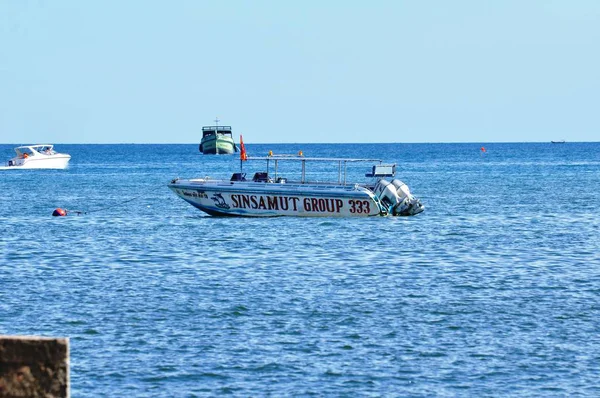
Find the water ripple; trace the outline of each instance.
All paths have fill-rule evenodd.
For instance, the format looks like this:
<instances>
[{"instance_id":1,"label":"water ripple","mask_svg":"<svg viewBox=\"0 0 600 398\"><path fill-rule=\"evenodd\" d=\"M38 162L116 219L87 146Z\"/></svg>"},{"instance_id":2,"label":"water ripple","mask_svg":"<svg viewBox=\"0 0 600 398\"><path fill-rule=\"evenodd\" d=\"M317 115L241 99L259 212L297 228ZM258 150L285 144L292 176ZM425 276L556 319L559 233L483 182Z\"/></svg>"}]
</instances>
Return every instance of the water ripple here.
<instances>
[{"instance_id":1,"label":"water ripple","mask_svg":"<svg viewBox=\"0 0 600 398\"><path fill-rule=\"evenodd\" d=\"M174 175L197 174L199 169L229 166L227 157L212 158L187 155L187 146L156 146L156 161L147 166L142 158L123 160L119 147L103 146L105 158L92 156L61 174L53 173L1 175L0 188L4 194L0 219L0 314L0 334L70 336L73 396L255 396L307 395L328 396L531 396L598 395L600 304L600 199L594 188L600 185L599 160L582 151L536 154L537 158L522 162L520 145L490 148L488 158L471 160L464 146L411 146L411 152L389 153L406 159L403 177L428 206L426 212L413 218L333 219L235 219L206 217L172 195L164 186ZM107 207L111 210L61 218L49 217L57 206L83 210ZM346 155L361 156L362 146L348 146ZM173 150L182 153L179 165L168 161ZM41 181L52 181L54 193L48 194ZM117 205L130 197L140 197L140 201ZM23 201L22 183L31 188ZM563 191L571 194L567 208Z\"/></svg>"}]
</instances>

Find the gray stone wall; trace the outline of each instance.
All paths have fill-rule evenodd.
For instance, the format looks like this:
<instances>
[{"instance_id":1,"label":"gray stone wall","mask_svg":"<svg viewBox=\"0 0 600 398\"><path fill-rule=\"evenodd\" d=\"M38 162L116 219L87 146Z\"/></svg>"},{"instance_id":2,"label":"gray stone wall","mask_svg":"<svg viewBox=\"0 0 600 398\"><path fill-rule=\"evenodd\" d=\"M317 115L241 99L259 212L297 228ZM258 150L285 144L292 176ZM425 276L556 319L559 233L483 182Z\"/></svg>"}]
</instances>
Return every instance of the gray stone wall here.
<instances>
[{"instance_id":1,"label":"gray stone wall","mask_svg":"<svg viewBox=\"0 0 600 398\"><path fill-rule=\"evenodd\" d=\"M67 338L47 338L31 336L0 336L0 398L34 397L47 398L69 397L69 342Z\"/></svg>"}]
</instances>

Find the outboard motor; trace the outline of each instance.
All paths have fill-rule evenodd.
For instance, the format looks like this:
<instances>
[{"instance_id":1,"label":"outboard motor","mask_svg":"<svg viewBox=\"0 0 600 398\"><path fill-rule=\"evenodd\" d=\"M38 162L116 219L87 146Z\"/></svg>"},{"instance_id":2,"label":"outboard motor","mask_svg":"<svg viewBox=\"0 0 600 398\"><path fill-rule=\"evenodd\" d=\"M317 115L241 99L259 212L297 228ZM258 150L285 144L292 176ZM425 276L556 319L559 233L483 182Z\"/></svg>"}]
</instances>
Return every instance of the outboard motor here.
<instances>
[{"instance_id":1,"label":"outboard motor","mask_svg":"<svg viewBox=\"0 0 600 398\"><path fill-rule=\"evenodd\" d=\"M380 179L375 186L373 190L379 199L388 214L404 216L414 215L423 211L424 207L417 198L416 198L411 194L408 186L398 179L394 179L391 183L383 179Z\"/></svg>"},{"instance_id":2,"label":"outboard motor","mask_svg":"<svg viewBox=\"0 0 600 398\"><path fill-rule=\"evenodd\" d=\"M392 184L395 188L399 197L402 199L412 196L409 188L406 184L401 181L397 179L392 180Z\"/></svg>"},{"instance_id":3,"label":"outboard motor","mask_svg":"<svg viewBox=\"0 0 600 398\"><path fill-rule=\"evenodd\" d=\"M380 179L375 186L373 191L380 201L384 206L387 213L392 213L393 207L397 205L401 200L398 196L396 192L396 187L391 183L383 179Z\"/></svg>"},{"instance_id":4,"label":"outboard motor","mask_svg":"<svg viewBox=\"0 0 600 398\"><path fill-rule=\"evenodd\" d=\"M399 202L394 206L392 214L404 216L415 215L423 211L424 207L419 200L412 195L408 186L398 179L394 179L391 184L396 188L396 193L399 198Z\"/></svg>"}]
</instances>

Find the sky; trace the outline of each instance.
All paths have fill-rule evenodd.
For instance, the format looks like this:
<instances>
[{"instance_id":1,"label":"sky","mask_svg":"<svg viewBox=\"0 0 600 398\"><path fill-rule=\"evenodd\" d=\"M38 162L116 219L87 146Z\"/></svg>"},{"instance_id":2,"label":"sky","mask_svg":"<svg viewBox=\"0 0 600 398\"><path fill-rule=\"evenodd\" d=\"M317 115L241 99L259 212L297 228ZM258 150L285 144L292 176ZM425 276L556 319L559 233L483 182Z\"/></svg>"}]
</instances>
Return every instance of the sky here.
<instances>
[{"instance_id":1,"label":"sky","mask_svg":"<svg viewBox=\"0 0 600 398\"><path fill-rule=\"evenodd\" d=\"M58 0L0 0L0 143L199 143L204 124L232 125L235 137L242 133L245 143L339 143L503 142L598 141L600 137L600 0L404 1L306 0L300 1L106 0L102 1Z\"/></svg>"}]
</instances>

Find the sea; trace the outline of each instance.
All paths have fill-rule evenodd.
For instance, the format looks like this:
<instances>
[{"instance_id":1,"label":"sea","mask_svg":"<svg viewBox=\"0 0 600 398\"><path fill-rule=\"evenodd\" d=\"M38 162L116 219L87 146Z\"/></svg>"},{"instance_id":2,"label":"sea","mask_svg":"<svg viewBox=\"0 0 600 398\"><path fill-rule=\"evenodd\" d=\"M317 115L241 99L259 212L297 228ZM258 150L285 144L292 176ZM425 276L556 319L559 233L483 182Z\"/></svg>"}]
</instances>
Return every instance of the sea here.
<instances>
[{"instance_id":1,"label":"sea","mask_svg":"<svg viewBox=\"0 0 600 398\"><path fill-rule=\"evenodd\" d=\"M228 178L242 167L244 172L264 171L264 163L240 162L239 155L201 155L196 144L56 145L55 149L73 156L67 170L0 170L0 334L69 337L71 396L80 397L333 396L337 397L600 396L600 143L536 143L352 144L245 144L250 156L303 153L308 157L374 158L397 164L397 176L427 208L414 217L328 218L224 218L208 216L175 196L166 186L174 178L211 177ZM313 180L337 179L338 165L318 164L307 172ZM358 164L349 177L363 180L371 165ZM0 158L14 157L13 145L0 145ZM70 210L67 217L51 217L56 207ZM289 178L294 170L280 169Z\"/></svg>"}]
</instances>

